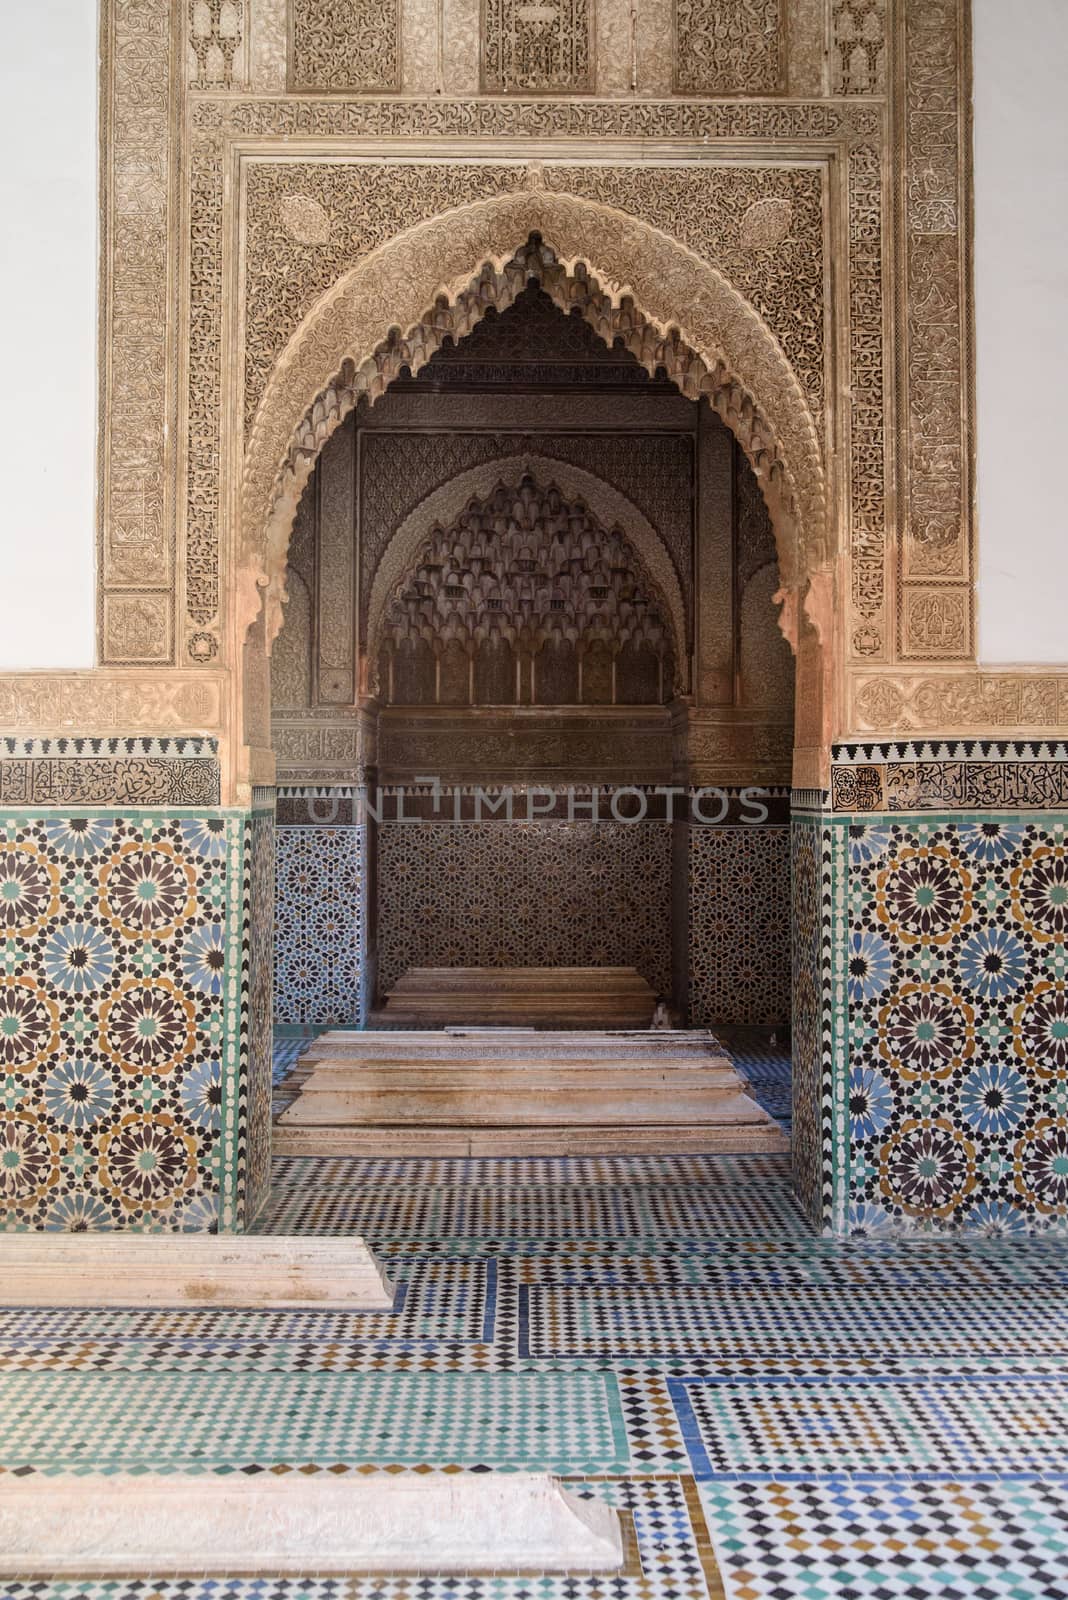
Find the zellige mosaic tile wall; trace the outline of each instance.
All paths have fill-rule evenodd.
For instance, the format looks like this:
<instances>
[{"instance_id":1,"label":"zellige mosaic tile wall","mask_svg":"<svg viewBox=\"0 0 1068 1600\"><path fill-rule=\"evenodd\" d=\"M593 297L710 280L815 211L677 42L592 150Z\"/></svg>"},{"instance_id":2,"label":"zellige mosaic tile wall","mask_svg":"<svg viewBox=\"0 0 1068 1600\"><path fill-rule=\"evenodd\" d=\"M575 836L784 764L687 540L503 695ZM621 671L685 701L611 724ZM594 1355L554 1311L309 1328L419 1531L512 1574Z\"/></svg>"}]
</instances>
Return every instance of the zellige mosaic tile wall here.
<instances>
[{"instance_id":1,"label":"zellige mosaic tile wall","mask_svg":"<svg viewBox=\"0 0 1068 1600\"><path fill-rule=\"evenodd\" d=\"M689 1025L789 1025L790 1013L790 829L785 825L689 826Z\"/></svg>"},{"instance_id":2,"label":"zellige mosaic tile wall","mask_svg":"<svg viewBox=\"0 0 1068 1600\"><path fill-rule=\"evenodd\" d=\"M363 973L366 952L367 824L321 826L310 823L289 826L288 822L276 828L274 1019L280 1024L354 1024L363 1020L365 1009Z\"/></svg>"},{"instance_id":3,"label":"zellige mosaic tile wall","mask_svg":"<svg viewBox=\"0 0 1068 1600\"><path fill-rule=\"evenodd\" d=\"M872 1221L871 1213L942 1227L996 1226L1014 1231L1068 1223L1068 819L1016 814L882 817L848 824L849 1150L850 1219L854 1225Z\"/></svg>"},{"instance_id":4,"label":"zellige mosaic tile wall","mask_svg":"<svg viewBox=\"0 0 1068 1600\"><path fill-rule=\"evenodd\" d=\"M378 889L379 989L384 994L410 966L532 966L633 965L657 992L671 992L671 825L665 822L549 821L430 823L383 822L378 829Z\"/></svg>"},{"instance_id":5,"label":"zellige mosaic tile wall","mask_svg":"<svg viewBox=\"0 0 1068 1600\"><path fill-rule=\"evenodd\" d=\"M1020 1232L1068 1227L1068 812L1054 808L1068 796L1068 747L1004 741L962 741L949 743L835 747L830 811L814 823L795 822L795 1153L809 1215L826 1226L864 1230L904 1227ZM822 1198L818 1210L814 1194L813 1059L809 971L816 973L807 876L796 867L821 831L830 872L820 894L824 944L818 963L824 994ZM845 1038L847 1056L833 1042Z\"/></svg>"},{"instance_id":6,"label":"zellige mosaic tile wall","mask_svg":"<svg viewBox=\"0 0 1068 1600\"><path fill-rule=\"evenodd\" d=\"M0 814L0 1222L6 1229L233 1229L244 1219L248 1106L241 1087L242 995L247 967L246 814L219 811L9 809Z\"/></svg>"}]
</instances>

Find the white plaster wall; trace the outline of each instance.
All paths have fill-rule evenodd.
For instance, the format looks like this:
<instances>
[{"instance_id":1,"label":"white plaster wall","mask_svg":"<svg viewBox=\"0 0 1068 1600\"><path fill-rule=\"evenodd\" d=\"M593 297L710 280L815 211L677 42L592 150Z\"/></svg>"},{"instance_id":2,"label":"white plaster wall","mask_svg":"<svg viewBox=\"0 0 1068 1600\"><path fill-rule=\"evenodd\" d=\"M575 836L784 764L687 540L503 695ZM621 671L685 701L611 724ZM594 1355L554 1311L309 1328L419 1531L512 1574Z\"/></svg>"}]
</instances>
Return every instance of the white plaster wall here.
<instances>
[{"instance_id":1,"label":"white plaster wall","mask_svg":"<svg viewBox=\"0 0 1068 1600\"><path fill-rule=\"evenodd\" d=\"M0 668L88 665L92 659L96 305L96 21L90 0L35 0L34 5L8 6L0 74L0 214L4 219L0 249L0 403L7 462L0 526ZM975 45L976 237L980 655L984 662L1068 661L1068 632L1062 619L1068 586L1068 523L1061 484L1064 374L1068 372L1068 204L1064 174L1068 163L1068 0L973 0Z\"/></svg>"},{"instance_id":2,"label":"white plaster wall","mask_svg":"<svg viewBox=\"0 0 1068 1600\"><path fill-rule=\"evenodd\" d=\"M0 669L93 664L96 286L96 160L97 24L93 0L33 0L33 4L4 5L4 47L0 60L0 430L4 452L4 492L0 512Z\"/></svg>"},{"instance_id":3,"label":"white plaster wall","mask_svg":"<svg viewBox=\"0 0 1068 1600\"><path fill-rule=\"evenodd\" d=\"M979 652L982 663L1068 662L1068 519L1061 473L1068 446L1065 399L1068 348L1068 0L973 0L975 133L975 248L978 432Z\"/></svg>"}]
</instances>

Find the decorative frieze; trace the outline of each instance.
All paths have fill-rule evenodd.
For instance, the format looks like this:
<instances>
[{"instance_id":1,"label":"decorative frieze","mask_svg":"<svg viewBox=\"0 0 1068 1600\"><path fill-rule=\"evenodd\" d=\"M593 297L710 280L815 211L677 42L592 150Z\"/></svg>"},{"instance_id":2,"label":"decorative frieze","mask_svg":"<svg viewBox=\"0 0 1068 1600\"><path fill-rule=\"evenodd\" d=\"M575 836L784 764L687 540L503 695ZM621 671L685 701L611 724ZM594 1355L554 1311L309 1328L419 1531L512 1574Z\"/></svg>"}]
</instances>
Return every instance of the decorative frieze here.
<instances>
[{"instance_id":1,"label":"decorative frieze","mask_svg":"<svg viewBox=\"0 0 1068 1600\"><path fill-rule=\"evenodd\" d=\"M0 674L0 730L21 730L29 733L62 732L99 734L136 731L156 734L221 729L223 713L223 682L216 676L170 671L164 673L72 672Z\"/></svg>"},{"instance_id":2,"label":"decorative frieze","mask_svg":"<svg viewBox=\"0 0 1068 1600\"><path fill-rule=\"evenodd\" d=\"M95 758L86 756L51 760L0 759L0 800L5 804L24 806L114 805L127 803L137 805L218 805L220 793L219 764L214 760L193 759L131 758Z\"/></svg>"},{"instance_id":3,"label":"decorative frieze","mask_svg":"<svg viewBox=\"0 0 1068 1600\"><path fill-rule=\"evenodd\" d=\"M1068 675L947 672L943 675L859 676L850 680L852 709L846 720L854 733L873 732L886 735L916 731L947 732L961 730L1020 729L1045 730L1068 724Z\"/></svg>"},{"instance_id":4,"label":"decorative frieze","mask_svg":"<svg viewBox=\"0 0 1068 1600\"><path fill-rule=\"evenodd\" d=\"M386 712L380 724L379 770L383 781L402 782L427 773L456 781L493 782L524 781L611 780L636 783L668 781L672 771L670 726L666 711L659 708L622 707L613 715L561 711L541 712L536 708L508 713L482 712L474 722L469 713Z\"/></svg>"},{"instance_id":5,"label":"decorative frieze","mask_svg":"<svg viewBox=\"0 0 1068 1600\"><path fill-rule=\"evenodd\" d=\"M832 755L832 809L856 813L931 810L1003 811L1026 810L1051 811L1068 808L1068 747L1060 743L992 741L936 741L901 744L836 746Z\"/></svg>"}]
</instances>

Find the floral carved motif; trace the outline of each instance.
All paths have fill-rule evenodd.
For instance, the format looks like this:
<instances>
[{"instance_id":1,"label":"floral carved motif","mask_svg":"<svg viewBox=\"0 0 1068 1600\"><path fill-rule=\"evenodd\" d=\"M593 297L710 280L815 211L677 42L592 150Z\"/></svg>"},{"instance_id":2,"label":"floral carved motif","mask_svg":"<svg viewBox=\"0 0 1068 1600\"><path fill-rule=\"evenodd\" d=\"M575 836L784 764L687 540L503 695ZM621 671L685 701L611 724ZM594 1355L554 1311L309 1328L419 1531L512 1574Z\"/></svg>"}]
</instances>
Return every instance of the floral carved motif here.
<instances>
[{"instance_id":1,"label":"floral carved motif","mask_svg":"<svg viewBox=\"0 0 1068 1600\"><path fill-rule=\"evenodd\" d=\"M717 95L745 94L758 95L779 93L785 89L785 32L781 0L675 0L675 86L678 92Z\"/></svg>"},{"instance_id":2,"label":"floral carved motif","mask_svg":"<svg viewBox=\"0 0 1068 1600\"><path fill-rule=\"evenodd\" d=\"M290 0L290 89L294 91L345 91L350 93L389 92L400 88L399 9L398 0Z\"/></svg>"}]
</instances>

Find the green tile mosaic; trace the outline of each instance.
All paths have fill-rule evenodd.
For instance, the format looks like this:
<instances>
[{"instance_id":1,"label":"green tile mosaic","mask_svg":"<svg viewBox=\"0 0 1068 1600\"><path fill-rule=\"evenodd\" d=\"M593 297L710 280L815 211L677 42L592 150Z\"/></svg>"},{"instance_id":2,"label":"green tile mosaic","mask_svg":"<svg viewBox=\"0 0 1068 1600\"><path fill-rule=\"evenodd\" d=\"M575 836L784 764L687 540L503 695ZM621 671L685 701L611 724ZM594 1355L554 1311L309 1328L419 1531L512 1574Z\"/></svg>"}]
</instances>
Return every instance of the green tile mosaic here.
<instances>
[{"instance_id":1,"label":"green tile mosaic","mask_svg":"<svg viewBox=\"0 0 1068 1600\"><path fill-rule=\"evenodd\" d=\"M18 1373L5 1376L0 1464L5 1470L214 1472L290 1466L411 1467L447 1463L456 1467L617 1474L628 1470L629 1453L618 1387L612 1374L586 1373L478 1374L280 1373L260 1372L229 1375L192 1373Z\"/></svg>"}]
</instances>

